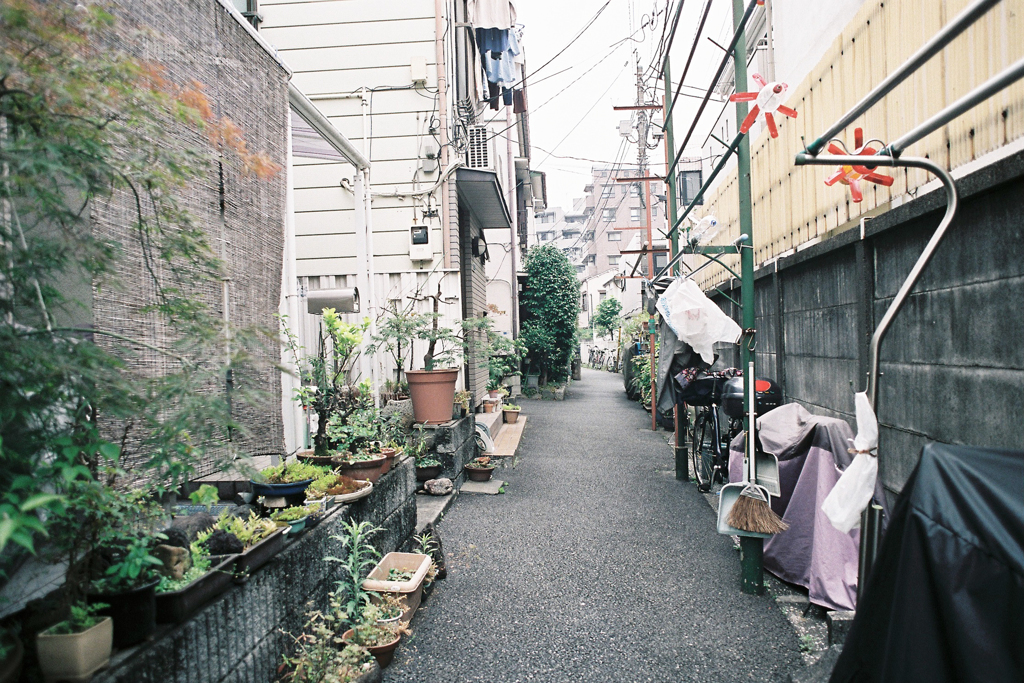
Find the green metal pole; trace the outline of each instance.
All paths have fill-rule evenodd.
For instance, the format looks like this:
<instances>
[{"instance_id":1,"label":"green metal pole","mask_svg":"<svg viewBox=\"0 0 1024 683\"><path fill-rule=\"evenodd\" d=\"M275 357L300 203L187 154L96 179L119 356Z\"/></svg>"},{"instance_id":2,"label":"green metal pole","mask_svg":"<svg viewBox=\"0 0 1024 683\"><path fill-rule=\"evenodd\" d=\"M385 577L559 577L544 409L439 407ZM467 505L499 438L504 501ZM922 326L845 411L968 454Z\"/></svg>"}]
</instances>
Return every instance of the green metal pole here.
<instances>
[{"instance_id":1,"label":"green metal pole","mask_svg":"<svg viewBox=\"0 0 1024 683\"><path fill-rule=\"evenodd\" d=\"M677 187L675 170L666 177L666 179L670 225L674 226L677 220ZM667 169L674 169L675 159L674 129L671 116L665 116L664 122L666 137ZM666 96L672 89L670 62L670 57L666 54L664 62L664 84ZM679 251L678 230L671 233L671 254L673 258ZM680 271L679 265L675 264L672 271L672 275L679 275Z\"/></svg>"},{"instance_id":2,"label":"green metal pole","mask_svg":"<svg viewBox=\"0 0 1024 683\"><path fill-rule=\"evenodd\" d=\"M741 367L744 373L744 395L748 396L749 386L754 380L754 373L749 371L750 365L754 358L750 350L753 342L754 316L754 269L749 136L743 136L737 148L740 232L750 238L741 248L741 291L743 335L741 339ZM741 592L760 595L764 593L763 572L763 539L741 536ZM746 36L744 31L737 40L733 54L736 92L745 91L747 84L746 55ZM743 0L733 0L734 27L738 30L743 18L745 7ZM736 113L737 131L748 112L748 104L737 103ZM752 416L746 416L743 427L750 433Z\"/></svg>"},{"instance_id":3,"label":"green metal pole","mask_svg":"<svg viewBox=\"0 0 1024 683\"><path fill-rule=\"evenodd\" d=\"M687 416L677 404L675 408L675 444L674 448L675 464L675 476L678 481L689 481L688 467L689 461L685 438L686 434ZM674 171L665 177L667 189L669 225L675 225L678 213L677 196L677 185ZM671 112L666 109L664 120L666 139L666 169L673 169L675 148ZM664 105L668 104L667 98L672 89L670 58L666 53L663 72L665 95ZM679 252L678 230L671 233L671 257L674 258ZM680 273L679 264L675 263L671 273L677 277Z\"/></svg>"}]
</instances>

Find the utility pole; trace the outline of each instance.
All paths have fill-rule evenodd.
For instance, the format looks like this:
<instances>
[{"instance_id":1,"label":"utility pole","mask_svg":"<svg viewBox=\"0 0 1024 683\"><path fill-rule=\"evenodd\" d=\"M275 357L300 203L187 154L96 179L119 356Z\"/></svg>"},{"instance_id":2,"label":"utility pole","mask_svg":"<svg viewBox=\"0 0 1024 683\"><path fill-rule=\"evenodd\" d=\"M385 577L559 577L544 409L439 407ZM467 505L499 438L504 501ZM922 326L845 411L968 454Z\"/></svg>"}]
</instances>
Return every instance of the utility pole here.
<instances>
[{"instance_id":1,"label":"utility pole","mask_svg":"<svg viewBox=\"0 0 1024 683\"><path fill-rule=\"evenodd\" d=\"M663 68L664 87L663 100L663 122L665 133L666 174L665 179L668 206L669 226L675 225L678 211L677 202L677 187L674 173L668 173L669 169L673 169L673 157L675 150L673 127L670 115L668 96L672 89L670 56L666 53ZM678 403L674 408L674 440L675 476L677 480L684 481L689 480L687 449L685 445L685 430L680 430L680 409ZM674 259L679 251L678 230L671 232L670 258ZM680 272L679 264L674 264L672 271L672 276L678 276ZM683 425L687 424L684 417Z\"/></svg>"},{"instance_id":2,"label":"utility pole","mask_svg":"<svg viewBox=\"0 0 1024 683\"><path fill-rule=\"evenodd\" d=\"M648 278L653 279L655 273L654 266L654 255L650 181L647 177L647 143L650 127L649 113L644 109L638 109L638 177L644 178L644 198L646 214L646 222ZM654 314L649 314L648 328L649 338L649 359L651 383L651 417L652 431L657 431L657 404L655 355L656 341L656 318ZM644 106L645 93L642 67L637 64L637 107Z\"/></svg>"},{"instance_id":3,"label":"utility pole","mask_svg":"<svg viewBox=\"0 0 1024 683\"><path fill-rule=\"evenodd\" d=\"M750 238L740 245L741 275L742 336L740 352L744 381L744 396L748 396L755 377L754 355L751 350L754 345L755 326L754 309L753 242L749 136L743 135L737 150L737 159L740 233ZM759 595L764 593L763 574L763 539L747 536L740 536L742 592ZM745 89L747 82L746 59L746 31L740 33L733 54L736 92ZM733 12L734 28L739 29L745 9L743 0L733 0ZM748 113L748 104L740 101L736 106L737 130ZM744 418L744 428L749 436L753 433L755 420L753 414Z\"/></svg>"}]
</instances>

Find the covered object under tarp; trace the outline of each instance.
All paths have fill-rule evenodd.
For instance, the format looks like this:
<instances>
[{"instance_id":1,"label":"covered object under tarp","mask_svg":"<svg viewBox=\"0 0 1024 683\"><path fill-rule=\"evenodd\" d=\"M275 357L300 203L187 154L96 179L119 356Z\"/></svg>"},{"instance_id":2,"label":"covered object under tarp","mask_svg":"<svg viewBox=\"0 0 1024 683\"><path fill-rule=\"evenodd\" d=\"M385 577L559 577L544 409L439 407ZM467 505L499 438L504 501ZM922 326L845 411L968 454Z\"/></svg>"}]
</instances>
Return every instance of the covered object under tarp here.
<instances>
[{"instance_id":1,"label":"covered object under tarp","mask_svg":"<svg viewBox=\"0 0 1024 683\"><path fill-rule=\"evenodd\" d=\"M866 584L852 628L831 678L831 683L942 683L965 682L1006 683L1024 680L1024 452L929 444L900 496L877 559Z\"/></svg>"},{"instance_id":2,"label":"covered object under tarp","mask_svg":"<svg viewBox=\"0 0 1024 683\"><path fill-rule=\"evenodd\" d=\"M768 539L764 546L764 568L782 579L807 588L810 601L830 609L853 610L856 602L859 536L859 528L843 533L835 529L821 509L821 505L854 457L848 452L854 435L848 424L840 419L813 415L798 403L779 406L758 419L758 434L764 450L778 456L781 496L771 498L772 509L789 524L789 529ZM741 433L730 445L730 482L740 481L742 473L744 437ZM875 499L884 505L884 494L880 482L876 486Z\"/></svg>"}]
</instances>

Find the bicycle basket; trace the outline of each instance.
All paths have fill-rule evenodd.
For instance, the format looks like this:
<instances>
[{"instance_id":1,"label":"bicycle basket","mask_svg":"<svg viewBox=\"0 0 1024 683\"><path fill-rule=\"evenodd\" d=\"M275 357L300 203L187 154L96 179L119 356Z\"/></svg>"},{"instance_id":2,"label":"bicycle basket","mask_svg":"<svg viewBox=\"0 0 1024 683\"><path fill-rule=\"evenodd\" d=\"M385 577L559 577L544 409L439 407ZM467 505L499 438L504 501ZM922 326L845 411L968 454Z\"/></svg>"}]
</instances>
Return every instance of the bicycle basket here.
<instances>
[{"instance_id":1,"label":"bicycle basket","mask_svg":"<svg viewBox=\"0 0 1024 683\"><path fill-rule=\"evenodd\" d=\"M685 385L680 381L681 389L677 394L679 400L691 406L707 406L718 403L721 395L721 387L725 380L723 378L708 376L704 373L700 373Z\"/></svg>"}]
</instances>

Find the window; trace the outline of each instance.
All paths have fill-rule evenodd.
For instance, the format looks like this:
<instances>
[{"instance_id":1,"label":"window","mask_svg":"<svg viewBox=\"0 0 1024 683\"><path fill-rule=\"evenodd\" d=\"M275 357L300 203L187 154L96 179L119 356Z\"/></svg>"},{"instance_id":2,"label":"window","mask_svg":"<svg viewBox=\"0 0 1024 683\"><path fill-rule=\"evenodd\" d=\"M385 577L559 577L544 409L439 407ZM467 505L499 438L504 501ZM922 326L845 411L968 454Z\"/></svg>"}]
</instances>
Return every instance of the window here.
<instances>
[{"instance_id":1,"label":"window","mask_svg":"<svg viewBox=\"0 0 1024 683\"><path fill-rule=\"evenodd\" d=\"M620 264L621 259L621 255L610 255L606 258L608 258L608 266L616 266Z\"/></svg>"},{"instance_id":2,"label":"window","mask_svg":"<svg viewBox=\"0 0 1024 683\"><path fill-rule=\"evenodd\" d=\"M596 263L596 255L588 255L585 260L586 265L595 265Z\"/></svg>"},{"instance_id":3,"label":"window","mask_svg":"<svg viewBox=\"0 0 1024 683\"><path fill-rule=\"evenodd\" d=\"M612 241L617 242L622 240L622 233L617 231L612 232L608 232L607 235L608 241Z\"/></svg>"},{"instance_id":4,"label":"window","mask_svg":"<svg viewBox=\"0 0 1024 683\"><path fill-rule=\"evenodd\" d=\"M684 208L690 205L696 196L703 182L701 169L692 171L680 171L678 175L679 207ZM703 199L696 204L703 205Z\"/></svg>"},{"instance_id":5,"label":"window","mask_svg":"<svg viewBox=\"0 0 1024 683\"><path fill-rule=\"evenodd\" d=\"M641 220L641 209L638 207L634 207L630 209L630 220L637 222Z\"/></svg>"},{"instance_id":6,"label":"window","mask_svg":"<svg viewBox=\"0 0 1024 683\"><path fill-rule=\"evenodd\" d=\"M586 269L584 265L581 264L576 266L577 274L582 274L584 273Z\"/></svg>"},{"instance_id":7,"label":"window","mask_svg":"<svg viewBox=\"0 0 1024 683\"><path fill-rule=\"evenodd\" d=\"M539 218L539 222L543 224L552 222L553 215L548 213L543 213L545 214L540 214Z\"/></svg>"},{"instance_id":8,"label":"window","mask_svg":"<svg viewBox=\"0 0 1024 683\"><path fill-rule=\"evenodd\" d=\"M606 185L602 187L602 191L601 198L609 198L613 196L614 186L610 185Z\"/></svg>"},{"instance_id":9,"label":"window","mask_svg":"<svg viewBox=\"0 0 1024 683\"><path fill-rule=\"evenodd\" d=\"M607 297L607 293L603 290L599 290L599 303L604 301Z\"/></svg>"},{"instance_id":10,"label":"window","mask_svg":"<svg viewBox=\"0 0 1024 683\"><path fill-rule=\"evenodd\" d=\"M641 193L640 188L640 183L635 183L630 185L630 196L636 198L640 197Z\"/></svg>"},{"instance_id":11,"label":"window","mask_svg":"<svg viewBox=\"0 0 1024 683\"><path fill-rule=\"evenodd\" d=\"M664 268L667 264L670 256L666 253L655 253L654 256L654 261L655 269L659 271Z\"/></svg>"},{"instance_id":12,"label":"window","mask_svg":"<svg viewBox=\"0 0 1024 683\"><path fill-rule=\"evenodd\" d=\"M658 204L654 202L651 207L653 217L657 217L658 213Z\"/></svg>"},{"instance_id":13,"label":"window","mask_svg":"<svg viewBox=\"0 0 1024 683\"><path fill-rule=\"evenodd\" d=\"M550 238L550 233L544 232L540 233L539 232L539 237L540 241L548 241Z\"/></svg>"},{"instance_id":14,"label":"window","mask_svg":"<svg viewBox=\"0 0 1024 683\"><path fill-rule=\"evenodd\" d=\"M581 296L581 311L588 311L587 302L587 293L583 292ZM582 272L583 268L582 266L578 266L578 272Z\"/></svg>"},{"instance_id":15,"label":"window","mask_svg":"<svg viewBox=\"0 0 1024 683\"><path fill-rule=\"evenodd\" d=\"M603 210L602 218L604 222L614 222L616 219L616 210L613 208L607 208Z\"/></svg>"}]
</instances>

